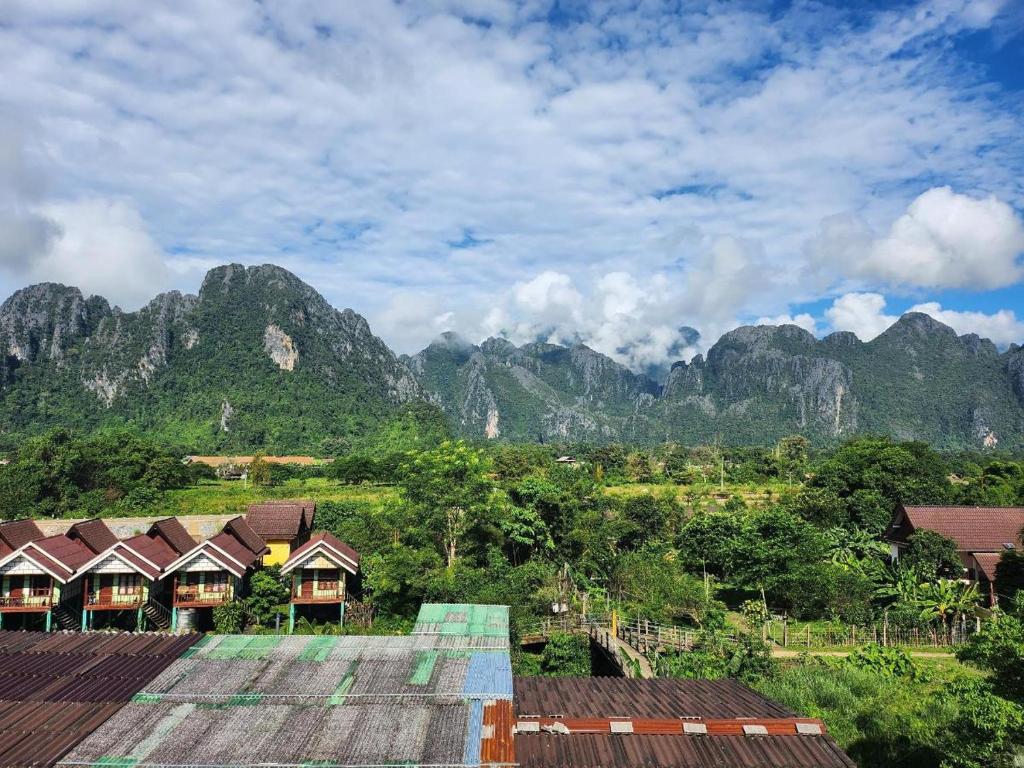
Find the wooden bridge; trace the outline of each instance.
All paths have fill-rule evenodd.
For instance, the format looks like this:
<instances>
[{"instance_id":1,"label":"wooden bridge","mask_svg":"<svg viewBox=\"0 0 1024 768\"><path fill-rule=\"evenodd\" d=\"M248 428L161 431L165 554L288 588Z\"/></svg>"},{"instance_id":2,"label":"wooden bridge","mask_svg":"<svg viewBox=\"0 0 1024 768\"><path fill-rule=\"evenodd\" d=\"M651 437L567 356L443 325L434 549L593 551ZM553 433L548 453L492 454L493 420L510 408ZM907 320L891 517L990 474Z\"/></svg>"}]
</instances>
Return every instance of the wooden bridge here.
<instances>
[{"instance_id":1,"label":"wooden bridge","mask_svg":"<svg viewBox=\"0 0 1024 768\"><path fill-rule=\"evenodd\" d=\"M666 626L639 619L629 622L621 622L614 615L595 617L580 616L552 618L524 628L520 640L522 645L544 644L553 633L588 634L593 642L626 677L654 678L655 674L649 659L651 652L678 651L689 650L693 645L696 635L694 631L672 626Z\"/></svg>"}]
</instances>

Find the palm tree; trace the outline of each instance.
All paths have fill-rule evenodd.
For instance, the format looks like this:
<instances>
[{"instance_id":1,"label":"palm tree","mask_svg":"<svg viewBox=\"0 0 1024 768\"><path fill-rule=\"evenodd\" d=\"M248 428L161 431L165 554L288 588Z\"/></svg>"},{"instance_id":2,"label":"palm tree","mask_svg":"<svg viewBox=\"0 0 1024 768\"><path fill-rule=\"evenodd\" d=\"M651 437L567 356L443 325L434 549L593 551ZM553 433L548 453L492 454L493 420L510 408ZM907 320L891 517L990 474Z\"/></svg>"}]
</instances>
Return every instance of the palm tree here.
<instances>
[{"instance_id":1,"label":"palm tree","mask_svg":"<svg viewBox=\"0 0 1024 768\"><path fill-rule=\"evenodd\" d=\"M949 636L949 617L953 618L953 626L955 626L960 616L972 610L978 604L978 591L976 585L949 579L940 579L936 582L923 584L919 586L917 601L923 620L941 620L944 635Z\"/></svg>"}]
</instances>

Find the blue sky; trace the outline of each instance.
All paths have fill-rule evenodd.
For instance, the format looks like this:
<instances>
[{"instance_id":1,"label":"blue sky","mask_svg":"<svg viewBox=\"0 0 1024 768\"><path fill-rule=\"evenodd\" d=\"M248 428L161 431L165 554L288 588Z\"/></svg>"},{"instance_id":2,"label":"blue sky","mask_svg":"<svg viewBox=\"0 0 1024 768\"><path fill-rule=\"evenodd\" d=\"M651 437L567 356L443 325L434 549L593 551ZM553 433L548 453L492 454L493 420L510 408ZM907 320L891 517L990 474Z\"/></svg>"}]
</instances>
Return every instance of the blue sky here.
<instances>
[{"instance_id":1,"label":"blue sky","mask_svg":"<svg viewBox=\"0 0 1024 768\"><path fill-rule=\"evenodd\" d=\"M940 0L916 3L707 3L422 0L414 3L224 2L123 3L112 0L7 0L0 16L0 290L46 279L75 284L132 310L167 288L196 291L207 268L226 262L275 263L295 271L337 305L354 307L397 350L411 353L450 328L477 342L489 335L586 343L638 369L692 356L740 322L796 322L819 335L845 329L869 339L906 310L926 310L963 333L978 332L1004 345L1024 337L1024 2Z\"/></svg>"}]
</instances>

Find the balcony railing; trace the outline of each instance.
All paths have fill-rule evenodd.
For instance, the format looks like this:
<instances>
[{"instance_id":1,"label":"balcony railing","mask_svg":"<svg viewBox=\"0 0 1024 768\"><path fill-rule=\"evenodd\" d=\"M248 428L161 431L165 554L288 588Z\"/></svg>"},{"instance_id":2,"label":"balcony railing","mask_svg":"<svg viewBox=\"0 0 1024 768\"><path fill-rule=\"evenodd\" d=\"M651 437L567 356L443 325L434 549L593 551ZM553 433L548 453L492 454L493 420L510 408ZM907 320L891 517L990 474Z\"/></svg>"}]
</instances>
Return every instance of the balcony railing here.
<instances>
[{"instance_id":1,"label":"balcony railing","mask_svg":"<svg viewBox=\"0 0 1024 768\"><path fill-rule=\"evenodd\" d=\"M116 593L105 595L99 592L90 592L87 596L87 605L94 607L139 607L143 602L143 592L141 588L125 593Z\"/></svg>"},{"instance_id":2,"label":"balcony railing","mask_svg":"<svg viewBox=\"0 0 1024 768\"><path fill-rule=\"evenodd\" d=\"M49 607L52 599L52 591L48 588L32 588L27 595L0 597L0 608L20 608L43 607Z\"/></svg>"},{"instance_id":3,"label":"balcony railing","mask_svg":"<svg viewBox=\"0 0 1024 768\"><path fill-rule=\"evenodd\" d=\"M305 589L300 583L294 586L292 592L292 600L296 602L311 601L339 601L344 599L345 595L343 584L339 582L318 582L315 587L306 581Z\"/></svg>"},{"instance_id":4,"label":"balcony railing","mask_svg":"<svg viewBox=\"0 0 1024 768\"><path fill-rule=\"evenodd\" d=\"M232 600L233 596L232 592L229 588L221 591L213 591L206 589L202 590L193 587L184 588L179 587L174 594L174 604L177 605L195 603L206 605L218 605Z\"/></svg>"}]
</instances>

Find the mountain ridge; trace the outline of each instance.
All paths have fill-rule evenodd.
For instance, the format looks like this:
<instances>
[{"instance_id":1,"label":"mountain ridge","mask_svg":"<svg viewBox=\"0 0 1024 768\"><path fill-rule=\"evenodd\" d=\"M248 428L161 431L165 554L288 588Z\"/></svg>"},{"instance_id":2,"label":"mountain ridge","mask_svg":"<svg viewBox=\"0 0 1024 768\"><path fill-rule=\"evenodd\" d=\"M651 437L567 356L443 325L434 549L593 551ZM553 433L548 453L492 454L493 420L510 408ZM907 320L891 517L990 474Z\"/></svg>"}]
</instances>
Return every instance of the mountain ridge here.
<instances>
[{"instance_id":1,"label":"mountain ridge","mask_svg":"<svg viewBox=\"0 0 1024 768\"><path fill-rule=\"evenodd\" d=\"M454 432L465 438L518 441L726 442L764 444L795 432L826 443L867 431L926 441L947 448L1024 446L1024 350L1015 345L1001 353L991 341L974 334L961 334L924 313L908 313L870 342L842 330L819 339L796 325L741 326L725 334L703 355L673 363L661 383L583 344L564 346L537 341L518 346L500 336L475 344L453 332L444 333L415 355L395 355L355 310L334 308L314 289L280 266L229 264L208 271L197 294L167 291L131 313L61 283L39 283L16 291L0 307L0 443L11 445L26 436L59 426L85 430L122 423L204 451L265 449L327 453L347 448L375 431L405 405L426 402L444 412Z\"/></svg>"}]
</instances>

